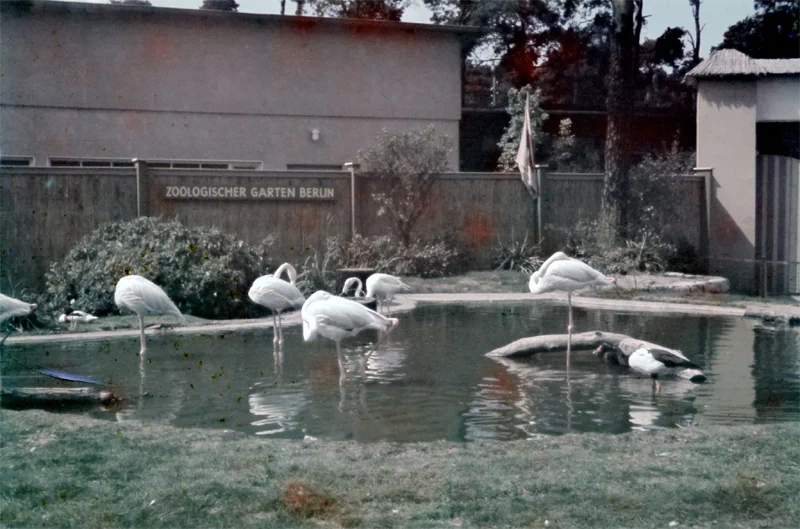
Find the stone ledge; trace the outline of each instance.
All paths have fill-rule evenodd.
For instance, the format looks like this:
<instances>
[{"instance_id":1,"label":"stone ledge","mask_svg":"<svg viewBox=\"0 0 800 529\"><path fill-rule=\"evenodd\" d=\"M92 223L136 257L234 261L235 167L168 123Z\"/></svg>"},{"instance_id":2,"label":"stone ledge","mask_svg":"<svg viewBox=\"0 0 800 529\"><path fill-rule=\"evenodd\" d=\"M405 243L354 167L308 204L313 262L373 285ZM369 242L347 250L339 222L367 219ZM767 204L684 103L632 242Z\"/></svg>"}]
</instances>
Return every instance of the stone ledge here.
<instances>
[{"instance_id":1,"label":"stone ledge","mask_svg":"<svg viewBox=\"0 0 800 529\"><path fill-rule=\"evenodd\" d=\"M668 272L658 275L643 274L616 276L620 287L643 292L670 292L678 294L701 293L719 294L728 292L730 288L729 280L724 277L686 274L677 272Z\"/></svg>"}]
</instances>

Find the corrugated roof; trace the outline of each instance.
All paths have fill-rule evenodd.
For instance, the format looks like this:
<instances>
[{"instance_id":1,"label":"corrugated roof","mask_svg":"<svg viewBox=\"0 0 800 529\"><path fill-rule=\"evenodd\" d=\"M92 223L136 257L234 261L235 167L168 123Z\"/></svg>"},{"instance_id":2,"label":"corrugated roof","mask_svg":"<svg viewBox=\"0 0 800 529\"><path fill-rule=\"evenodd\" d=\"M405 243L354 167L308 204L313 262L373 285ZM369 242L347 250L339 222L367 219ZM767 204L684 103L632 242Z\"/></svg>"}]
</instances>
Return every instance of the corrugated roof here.
<instances>
[{"instance_id":1,"label":"corrugated roof","mask_svg":"<svg viewBox=\"0 0 800 529\"><path fill-rule=\"evenodd\" d=\"M723 49L717 51L686 74L686 78L705 78L739 76L793 75L800 74L800 59L755 59L735 49Z\"/></svg>"}]
</instances>

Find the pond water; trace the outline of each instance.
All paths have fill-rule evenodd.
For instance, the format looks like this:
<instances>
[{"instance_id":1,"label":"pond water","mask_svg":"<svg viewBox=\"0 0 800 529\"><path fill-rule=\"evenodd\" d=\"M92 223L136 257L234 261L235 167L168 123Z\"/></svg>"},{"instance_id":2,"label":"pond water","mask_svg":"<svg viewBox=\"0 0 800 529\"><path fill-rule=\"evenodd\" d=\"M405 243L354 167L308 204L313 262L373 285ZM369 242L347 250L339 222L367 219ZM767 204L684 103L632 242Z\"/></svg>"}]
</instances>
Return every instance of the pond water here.
<instances>
[{"instance_id":1,"label":"pond water","mask_svg":"<svg viewBox=\"0 0 800 529\"><path fill-rule=\"evenodd\" d=\"M370 358L362 372L358 355L370 349L367 337L343 341L348 373L340 385L334 343L327 340L304 344L299 326L286 328L282 363L273 355L272 330L200 335L148 336L148 354L140 365L138 337L113 341L5 347L2 386L39 386L56 382L20 368L9 356L36 365L97 377L113 384L126 400L119 410L71 410L115 421L163 422L181 427L227 428L269 437L367 441L508 440L571 432L625 432L634 429L671 428L693 424L724 424L798 420L800 409L800 333L789 329L769 329L740 318L637 314L575 309L575 332L597 329L618 332L679 349L704 369L709 381L701 385L678 379L663 379L661 393L653 395L651 379L634 375L625 368L604 365L589 353L574 353L568 374L563 353L542 354L528 361L497 361L484 356L486 352L524 336L566 332L567 308L559 304L541 302L508 304L428 305L400 315L401 324Z\"/></svg>"}]
</instances>

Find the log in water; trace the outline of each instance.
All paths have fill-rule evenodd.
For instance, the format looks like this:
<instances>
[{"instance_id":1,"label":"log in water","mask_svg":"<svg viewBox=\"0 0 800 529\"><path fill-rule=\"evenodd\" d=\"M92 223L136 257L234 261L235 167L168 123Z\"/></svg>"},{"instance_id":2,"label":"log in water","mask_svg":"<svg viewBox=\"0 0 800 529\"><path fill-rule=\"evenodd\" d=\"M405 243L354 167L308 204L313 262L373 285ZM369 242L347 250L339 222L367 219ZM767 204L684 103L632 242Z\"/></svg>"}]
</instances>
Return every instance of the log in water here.
<instances>
[{"instance_id":1,"label":"log in water","mask_svg":"<svg viewBox=\"0 0 800 529\"><path fill-rule=\"evenodd\" d=\"M635 351L641 348L666 350L684 359L689 360L681 351L621 334L598 331L592 331L572 335L570 348L574 351L591 351L601 359L627 366L627 358ZM566 351L568 335L564 334L552 334L523 338L487 353L487 357L516 359L527 358L538 353ZM706 376L700 370L687 368L677 371L676 375L682 378L696 382L706 381Z\"/></svg>"}]
</instances>

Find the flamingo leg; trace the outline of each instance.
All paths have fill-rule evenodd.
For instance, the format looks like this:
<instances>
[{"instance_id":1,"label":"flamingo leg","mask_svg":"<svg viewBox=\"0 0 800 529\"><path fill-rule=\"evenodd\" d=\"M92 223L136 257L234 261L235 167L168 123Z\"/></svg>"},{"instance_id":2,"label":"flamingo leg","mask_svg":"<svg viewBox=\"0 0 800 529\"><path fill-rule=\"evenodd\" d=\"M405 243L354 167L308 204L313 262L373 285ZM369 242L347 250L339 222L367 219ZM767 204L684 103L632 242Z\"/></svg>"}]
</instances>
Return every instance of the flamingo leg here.
<instances>
[{"instance_id":1,"label":"flamingo leg","mask_svg":"<svg viewBox=\"0 0 800 529\"><path fill-rule=\"evenodd\" d=\"M0 342L0 347L2 347L6 340L12 332L13 330L14 329L9 326L9 328L8 330L1 341Z\"/></svg>"},{"instance_id":2,"label":"flamingo leg","mask_svg":"<svg viewBox=\"0 0 800 529\"><path fill-rule=\"evenodd\" d=\"M146 351L146 341L145 337L143 317L140 315L138 315L140 326L140 338L141 344L140 355L143 356Z\"/></svg>"},{"instance_id":3,"label":"flamingo leg","mask_svg":"<svg viewBox=\"0 0 800 529\"><path fill-rule=\"evenodd\" d=\"M569 368L570 361L571 347L571 336L573 328L573 318L571 300L571 292L568 292L568 310L569 314L568 333L567 356L567 368Z\"/></svg>"},{"instance_id":4,"label":"flamingo leg","mask_svg":"<svg viewBox=\"0 0 800 529\"><path fill-rule=\"evenodd\" d=\"M282 345L284 341L283 338L282 323L281 316L281 312L278 312L278 317L277 315L278 321L278 325L279 345Z\"/></svg>"},{"instance_id":5,"label":"flamingo leg","mask_svg":"<svg viewBox=\"0 0 800 529\"><path fill-rule=\"evenodd\" d=\"M346 371L345 370L343 357L341 349L340 343L338 340L336 343L338 364L340 372L340 383L344 381Z\"/></svg>"},{"instance_id":6,"label":"flamingo leg","mask_svg":"<svg viewBox=\"0 0 800 529\"><path fill-rule=\"evenodd\" d=\"M278 330L278 325L276 313L275 311L272 312L273 318L273 343L275 344L279 343Z\"/></svg>"},{"instance_id":7,"label":"flamingo leg","mask_svg":"<svg viewBox=\"0 0 800 529\"><path fill-rule=\"evenodd\" d=\"M283 350L281 344L275 343L273 344L274 370L275 374L279 376L282 372L283 358Z\"/></svg>"}]
</instances>

